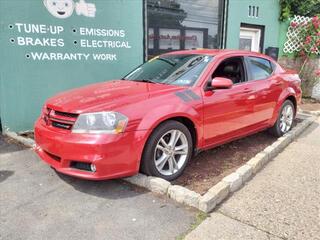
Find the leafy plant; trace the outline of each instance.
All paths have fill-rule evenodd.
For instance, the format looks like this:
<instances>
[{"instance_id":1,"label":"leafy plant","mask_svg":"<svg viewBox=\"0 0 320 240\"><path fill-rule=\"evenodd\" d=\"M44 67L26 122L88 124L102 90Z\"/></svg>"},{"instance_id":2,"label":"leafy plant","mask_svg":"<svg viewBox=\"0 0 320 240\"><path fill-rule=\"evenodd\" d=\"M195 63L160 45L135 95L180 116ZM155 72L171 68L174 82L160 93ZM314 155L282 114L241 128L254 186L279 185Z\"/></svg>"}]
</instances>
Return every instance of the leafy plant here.
<instances>
[{"instance_id":1,"label":"leafy plant","mask_svg":"<svg viewBox=\"0 0 320 240\"><path fill-rule=\"evenodd\" d=\"M314 16L311 20L312 21L306 21L299 23L295 22L294 20L290 22L291 27L295 29L297 34L297 36L296 36L300 42L300 51L295 54L297 54L302 57L310 57L314 56L319 55L320 51L320 20L318 16Z\"/></svg>"},{"instance_id":2,"label":"leafy plant","mask_svg":"<svg viewBox=\"0 0 320 240\"><path fill-rule=\"evenodd\" d=\"M280 0L280 9L281 7L280 17L279 17L281 21L285 21L291 17L295 15L310 16L308 17L316 15L320 13L320 1L318 0L302 0L304 1L298 0Z\"/></svg>"},{"instance_id":3,"label":"leafy plant","mask_svg":"<svg viewBox=\"0 0 320 240\"><path fill-rule=\"evenodd\" d=\"M320 52L320 20L318 16L314 16L311 20L307 21L300 22L296 22L296 18L291 21L290 25L294 32L293 36L299 43L299 50L294 53L295 57L302 63L299 72L299 74L302 80L302 88L304 97L311 97L314 86L319 82L320 70L319 62Z\"/></svg>"}]
</instances>

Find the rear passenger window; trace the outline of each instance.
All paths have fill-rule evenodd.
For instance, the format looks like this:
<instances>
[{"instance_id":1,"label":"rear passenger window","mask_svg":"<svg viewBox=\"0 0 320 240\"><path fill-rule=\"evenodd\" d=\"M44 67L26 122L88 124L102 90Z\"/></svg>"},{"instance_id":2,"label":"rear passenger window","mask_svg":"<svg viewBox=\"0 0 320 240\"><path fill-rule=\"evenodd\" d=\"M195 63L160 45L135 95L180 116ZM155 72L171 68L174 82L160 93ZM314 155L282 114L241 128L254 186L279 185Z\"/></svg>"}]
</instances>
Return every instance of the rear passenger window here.
<instances>
[{"instance_id":1,"label":"rear passenger window","mask_svg":"<svg viewBox=\"0 0 320 240\"><path fill-rule=\"evenodd\" d=\"M248 70L248 75L249 81L254 80L266 79L267 78L272 74L273 70L272 65L270 61L266 59L254 57L249 57L247 58Z\"/></svg>"}]
</instances>

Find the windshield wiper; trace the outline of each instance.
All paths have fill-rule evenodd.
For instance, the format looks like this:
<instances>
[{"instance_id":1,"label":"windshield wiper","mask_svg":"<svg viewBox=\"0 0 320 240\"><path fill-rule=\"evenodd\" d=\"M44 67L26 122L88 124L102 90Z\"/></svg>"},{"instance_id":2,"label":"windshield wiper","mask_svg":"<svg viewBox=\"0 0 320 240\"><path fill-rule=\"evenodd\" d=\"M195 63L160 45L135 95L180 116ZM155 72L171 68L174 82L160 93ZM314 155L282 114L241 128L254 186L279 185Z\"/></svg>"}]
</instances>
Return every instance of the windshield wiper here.
<instances>
[{"instance_id":1,"label":"windshield wiper","mask_svg":"<svg viewBox=\"0 0 320 240\"><path fill-rule=\"evenodd\" d=\"M160 60L165 62L173 66L177 65L176 64L175 62L165 58L159 58L161 57L157 58L157 60Z\"/></svg>"},{"instance_id":2,"label":"windshield wiper","mask_svg":"<svg viewBox=\"0 0 320 240\"><path fill-rule=\"evenodd\" d=\"M122 78L121 80L131 81L140 82L152 83L156 84L157 82L147 79L132 79Z\"/></svg>"},{"instance_id":3,"label":"windshield wiper","mask_svg":"<svg viewBox=\"0 0 320 240\"><path fill-rule=\"evenodd\" d=\"M151 83L155 84L159 83L148 79L137 79L139 80L133 80L135 81L140 82Z\"/></svg>"},{"instance_id":4,"label":"windshield wiper","mask_svg":"<svg viewBox=\"0 0 320 240\"><path fill-rule=\"evenodd\" d=\"M124 80L138 82L142 82L156 84L163 84L167 85L167 83L163 82L158 82L147 79L129 79L123 78L120 80Z\"/></svg>"}]
</instances>

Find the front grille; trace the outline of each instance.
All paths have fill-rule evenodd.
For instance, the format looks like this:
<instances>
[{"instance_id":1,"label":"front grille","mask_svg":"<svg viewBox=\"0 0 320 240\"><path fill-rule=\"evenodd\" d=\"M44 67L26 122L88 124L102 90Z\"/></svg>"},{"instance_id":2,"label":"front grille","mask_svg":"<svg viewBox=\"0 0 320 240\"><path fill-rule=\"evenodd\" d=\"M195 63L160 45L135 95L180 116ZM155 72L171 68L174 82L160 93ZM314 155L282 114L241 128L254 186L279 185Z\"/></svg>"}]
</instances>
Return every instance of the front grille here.
<instances>
[{"instance_id":1,"label":"front grille","mask_svg":"<svg viewBox=\"0 0 320 240\"><path fill-rule=\"evenodd\" d=\"M73 168L81 170L88 171L92 172L91 168L91 164L90 163L86 163L82 162L73 161L70 163L70 167Z\"/></svg>"},{"instance_id":2,"label":"front grille","mask_svg":"<svg viewBox=\"0 0 320 240\"><path fill-rule=\"evenodd\" d=\"M70 118L77 118L78 116L78 114L70 113L63 112L57 111L55 111L55 113L56 115Z\"/></svg>"},{"instance_id":3,"label":"front grille","mask_svg":"<svg viewBox=\"0 0 320 240\"><path fill-rule=\"evenodd\" d=\"M45 112L43 113L44 117L45 118L43 118L47 125L50 125L54 127L66 130L71 130L76 120L77 120L78 114L72 113L63 112L59 111L56 111L50 108L47 108Z\"/></svg>"}]
</instances>

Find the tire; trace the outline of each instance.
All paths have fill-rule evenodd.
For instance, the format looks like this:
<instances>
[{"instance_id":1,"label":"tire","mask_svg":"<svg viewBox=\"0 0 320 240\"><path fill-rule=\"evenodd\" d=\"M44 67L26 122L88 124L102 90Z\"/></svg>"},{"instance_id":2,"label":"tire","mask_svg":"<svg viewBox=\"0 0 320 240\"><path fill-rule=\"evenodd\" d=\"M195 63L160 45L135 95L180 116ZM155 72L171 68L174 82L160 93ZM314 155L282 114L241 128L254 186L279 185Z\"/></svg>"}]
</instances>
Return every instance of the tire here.
<instances>
[{"instance_id":1,"label":"tire","mask_svg":"<svg viewBox=\"0 0 320 240\"><path fill-rule=\"evenodd\" d=\"M145 146L141 162L141 171L148 175L159 177L169 181L171 181L177 178L182 174L192 155L193 147L193 143L191 133L185 125L177 121L169 120L158 126L153 132L149 138Z\"/></svg>"},{"instance_id":2,"label":"tire","mask_svg":"<svg viewBox=\"0 0 320 240\"><path fill-rule=\"evenodd\" d=\"M277 137L280 137L292 129L293 122L295 115L295 108L293 104L290 100L286 100L283 104L279 112L277 120L274 125L274 126L269 129L269 132L273 135ZM287 109L291 109L292 110L287 110ZM288 111L290 111L289 112L285 112ZM285 125L285 126L283 125L284 123Z\"/></svg>"}]
</instances>

